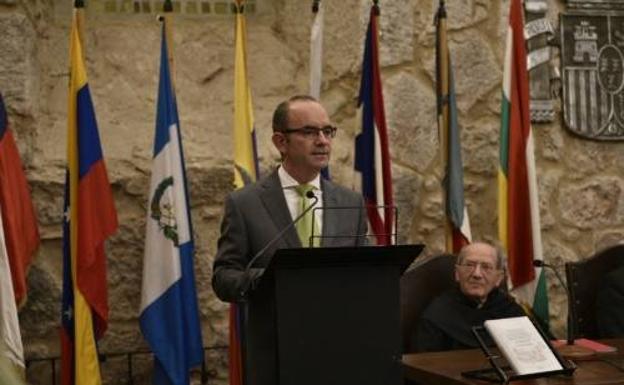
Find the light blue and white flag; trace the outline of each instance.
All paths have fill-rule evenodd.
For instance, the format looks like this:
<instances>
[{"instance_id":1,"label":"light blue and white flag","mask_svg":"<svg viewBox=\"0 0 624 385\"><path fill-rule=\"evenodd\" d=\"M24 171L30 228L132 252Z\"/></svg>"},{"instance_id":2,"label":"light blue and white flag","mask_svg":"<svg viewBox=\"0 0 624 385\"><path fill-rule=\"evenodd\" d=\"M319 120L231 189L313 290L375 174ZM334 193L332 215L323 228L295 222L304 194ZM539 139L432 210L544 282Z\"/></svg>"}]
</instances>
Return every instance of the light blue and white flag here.
<instances>
[{"instance_id":1,"label":"light blue and white flag","mask_svg":"<svg viewBox=\"0 0 624 385\"><path fill-rule=\"evenodd\" d=\"M154 152L148 208L142 290L140 322L141 329L154 354L155 360L153 384L189 385L189 368L202 363L203 354L193 267L193 255L194 247L186 184L184 159L175 96L170 74L165 26L163 22L160 71Z\"/></svg>"}]
</instances>

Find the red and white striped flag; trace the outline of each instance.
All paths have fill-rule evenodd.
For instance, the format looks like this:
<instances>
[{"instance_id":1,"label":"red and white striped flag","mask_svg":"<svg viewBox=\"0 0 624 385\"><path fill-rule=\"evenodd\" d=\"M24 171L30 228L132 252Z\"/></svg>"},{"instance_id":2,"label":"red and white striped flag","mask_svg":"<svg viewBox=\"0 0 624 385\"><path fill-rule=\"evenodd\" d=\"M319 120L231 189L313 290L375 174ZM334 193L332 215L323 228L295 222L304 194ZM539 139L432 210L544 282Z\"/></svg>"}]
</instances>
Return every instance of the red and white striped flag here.
<instances>
[{"instance_id":1,"label":"red and white striped flag","mask_svg":"<svg viewBox=\"0 0 624 385\"><path fill-rule=\"evenodd\" d=\"M396 213L393 203L393 195L391 165L389 149L388 133L386 122L379 62L378 25L379 9L377 5L373 5L370 12L370 18L365 43L360 90L358 104L362 110L362 131L356 138L355 169L361 173L362 191L367 207L368 216L371 231L376 236L378 245L389 245L394 243Z\"/></svg>"}]
</instances>

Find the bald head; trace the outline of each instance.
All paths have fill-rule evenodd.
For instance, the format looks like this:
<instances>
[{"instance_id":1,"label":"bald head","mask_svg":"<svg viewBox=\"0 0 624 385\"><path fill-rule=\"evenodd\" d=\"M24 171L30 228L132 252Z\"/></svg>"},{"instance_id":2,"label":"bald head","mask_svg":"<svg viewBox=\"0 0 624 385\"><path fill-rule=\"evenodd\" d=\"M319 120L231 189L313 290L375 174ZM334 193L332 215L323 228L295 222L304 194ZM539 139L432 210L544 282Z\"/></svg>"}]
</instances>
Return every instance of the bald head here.
<instances>
[{"instance_id":1,"label":"bald head","mask_svg":"<svg viewBox=\"0 0 624 385\"><path fill-rule=\"evenodd\" d=\"M500 249L483 242L475 242L464 247L459 253L455 271L455 278L459 285L460 289L464 295L477 301L483 303L491 291L499 286L504 276L503 271L504 258Z\"/></svg>"},{"instance_id":2,"label":"bald head","mask_svg":"<svg viewBox=\"0 0 624 385\"><path fill-rule=\"evenodd\" d=\"M503 270L505 267L505 257L501 248L497 246L492 245L485 242L477 241L463 247L460 251L458 255L458 263L461 263L462 259L467 255L474 253L490 253L494 255L496 260L495 265L497 268Z\"/></svg>"}]
</instances>

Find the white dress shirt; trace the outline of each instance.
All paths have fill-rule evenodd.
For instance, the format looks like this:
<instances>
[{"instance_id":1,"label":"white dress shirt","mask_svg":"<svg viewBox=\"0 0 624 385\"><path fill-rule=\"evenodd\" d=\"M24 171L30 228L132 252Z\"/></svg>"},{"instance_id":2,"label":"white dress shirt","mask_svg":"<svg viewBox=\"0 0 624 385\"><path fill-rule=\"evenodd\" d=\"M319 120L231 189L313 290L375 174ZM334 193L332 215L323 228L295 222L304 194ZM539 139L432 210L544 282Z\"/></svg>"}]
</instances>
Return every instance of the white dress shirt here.
<instances>
[{"instance_id":1,"label":"white dress shirt","mask_svg":"<svg viewBox=\"0 0 624 385\"><path fill-rule=\"evenodd\" d=\"M281 165L278 170L278 174L286 202L293 221L300 213L300 196L295 189L299 184ZM320 187L320 173L316 178L306 184L312 185L314 194L318 198L318 202L312 210L314 217L314 227L315 231L313 235L318 236L322 235L323 205L323 200L322 191Z\"/></svg>"}]
</instances>

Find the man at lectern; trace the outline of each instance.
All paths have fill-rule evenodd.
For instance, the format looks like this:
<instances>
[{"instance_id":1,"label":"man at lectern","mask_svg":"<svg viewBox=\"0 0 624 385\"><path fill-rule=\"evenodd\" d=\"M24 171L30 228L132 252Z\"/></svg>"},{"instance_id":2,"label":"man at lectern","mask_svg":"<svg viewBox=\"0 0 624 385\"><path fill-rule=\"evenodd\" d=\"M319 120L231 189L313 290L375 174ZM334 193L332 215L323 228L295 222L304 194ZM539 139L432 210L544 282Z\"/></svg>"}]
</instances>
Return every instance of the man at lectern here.
<instances>
[{"instance_id":1,"label":"man at lectern","mask_svg":"<svg viewBox=\"0 0 624 385\"><path fill-rule=\"evenodd\" d=\"M475 348L479 346L477 341L472 332L472 326L483 326L483 322L490 319L506 318L525 315L523 309L506 293L498 288L504 278L505 259L501 250L486 243L478 242L466 246L459 252L454 274L457 286L435 298L425 310L420 320L417 333L416 347L418 351L438 351Z\"/></svg>"},{"instance_id":2,"label":"man at lectern","mask_svg":"<svg viewBox=\"0 0 624 385\"><path fill-rule=\"evenodd\" d=\"M273 130L272 141L281 154L282 162L278 168L267 176L228 195L225 201L225 208L218 248L213 267L212 286L219 299L230 302L244 301L250 285L258 278L276 250L281 248L353 246L366 245L367 222L364 202L361 195L321 178L320 173L323 168L328 166L333 139L338 129L331 124L327 113L321 104L311 96L295 96L278 105L273 116ZM330 208L350 208L342 210L334 210Z\"/></svg>"}]
</instances>

